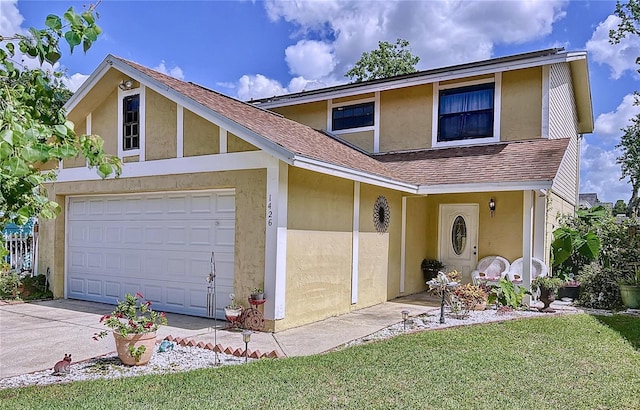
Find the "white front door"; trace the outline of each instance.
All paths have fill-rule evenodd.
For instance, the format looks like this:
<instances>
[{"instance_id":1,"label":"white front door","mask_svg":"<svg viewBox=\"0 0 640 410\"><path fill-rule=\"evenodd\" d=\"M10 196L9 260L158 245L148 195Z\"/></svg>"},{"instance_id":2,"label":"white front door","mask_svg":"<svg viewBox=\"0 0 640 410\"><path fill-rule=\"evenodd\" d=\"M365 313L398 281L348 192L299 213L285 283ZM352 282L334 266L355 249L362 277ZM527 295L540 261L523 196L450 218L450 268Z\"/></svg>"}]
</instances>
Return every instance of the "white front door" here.
<instances>
[{"instance_id":1,"label":"white front door","mask_svg":"<svg viewBox=\"0 0 640 410\"><path fill-rule=\"evenodd\" d=\"M478 204L441 204L439 210L440 214L439 223L439 258L446 266L449 271L456 270L462 274L461 278L463 282L471 282L471 271L477 266L477 248L479 208Z\"/></svg>"}]
</instances>

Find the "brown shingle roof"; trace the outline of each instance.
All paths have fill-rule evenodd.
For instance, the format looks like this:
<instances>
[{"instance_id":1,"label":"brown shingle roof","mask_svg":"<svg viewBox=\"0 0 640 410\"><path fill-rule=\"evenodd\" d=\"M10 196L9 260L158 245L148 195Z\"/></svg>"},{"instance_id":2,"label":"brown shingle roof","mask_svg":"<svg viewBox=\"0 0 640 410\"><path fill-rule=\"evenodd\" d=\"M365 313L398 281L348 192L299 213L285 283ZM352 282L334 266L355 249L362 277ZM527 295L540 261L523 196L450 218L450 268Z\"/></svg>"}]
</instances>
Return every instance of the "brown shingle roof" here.
<instances>
[{"instance_id":1,"label":"brown shingle roof","mask_svg":"<svg viewBox=\"0 0 640 410\"><path fill-rule=\"evenodd\" d=\"M395 173L408 183L419 185L455 184L476 183L538 181L550 181L555 177L570 139L537 139L517 142L418 151L393 154L376 155L375 158L386 164Z\"/></svg>"},{"instance_id":2,"label":"brown shingle roof","mask_svg":"<svg viewBox=\"0 0 640 410\"><path fill-rule=\"evenodd\" d=\"M292 154L412 185L466 184L496 182L550 181L555 177L568 144L568 139L556 140L542 139L518 142L454 148L424 150L411 152L369 155L353 148L326 134L299 123L192 83L182 81L127 60L115 58L199 104L220 114L245 128L282 147Z\"/></svg>"}]
</instances>

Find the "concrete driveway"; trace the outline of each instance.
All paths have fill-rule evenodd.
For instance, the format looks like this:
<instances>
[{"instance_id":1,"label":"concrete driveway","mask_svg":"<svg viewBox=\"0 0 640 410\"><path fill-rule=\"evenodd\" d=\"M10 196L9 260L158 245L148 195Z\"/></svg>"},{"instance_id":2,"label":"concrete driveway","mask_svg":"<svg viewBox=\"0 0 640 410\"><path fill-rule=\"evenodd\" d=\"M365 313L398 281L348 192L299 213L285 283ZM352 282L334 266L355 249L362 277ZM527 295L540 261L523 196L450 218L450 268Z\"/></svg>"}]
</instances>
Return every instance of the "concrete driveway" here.
<instances>
[{"instance_id":1,"label":"concrete driveway","mask_svg":"<svg viewBox=\"0 0 640 410\"><path fill-rule=\"evenodd\" d=\"M8 377L51 368L68 353L72 354L73 363L107 354L116 350L112 336L95 341L91 337L105 328L98 322L101 316L112 311L114 306L99 303L60 299L48 301L0 305L0 378ZM275 351L281 356L300 356L321 353L353 340L366 336L395 323L401 322L401 311L407 309L414 316L437 309L437 304L429 300L425 293L396 300L303 326L276 333L253 332L249 348L253 351L258 350L263 353ZM225 348L244 349L241 332L222 330L226 322L217 321L219 331L214 333L215 320L176 314L167 314L169 326L162 326L158 332L158 339L169 335L206 343L220 344Z\"/></svg>"}]
</instances>

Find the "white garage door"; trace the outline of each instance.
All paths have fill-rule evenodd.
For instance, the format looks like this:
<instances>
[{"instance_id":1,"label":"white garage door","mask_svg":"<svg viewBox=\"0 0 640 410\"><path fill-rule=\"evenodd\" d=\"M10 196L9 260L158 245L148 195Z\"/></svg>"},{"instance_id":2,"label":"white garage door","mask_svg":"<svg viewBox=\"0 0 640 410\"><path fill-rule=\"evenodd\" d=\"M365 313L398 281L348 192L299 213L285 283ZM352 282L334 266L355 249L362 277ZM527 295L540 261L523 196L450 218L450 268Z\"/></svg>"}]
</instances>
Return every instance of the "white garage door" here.
<instances>
[{"instance_id":1,"label":"white garage door","mask_svg":"<svg viewBox=\"0 0 640 410\"><path fill-rule=\"evenodd\" d=\"M219 317L224 317L223 308L229 301L228 295L233 291L235 224L235 193L233 190L169 192L127 195L69 197L67 216L67 230L66 285L68 298L109 303L115 303L126 294L139 292L152 302L154 309L206 317L207 276L211 270L211 253L215 250L216 268L216 299Z\"/></svg>"}]
</instances>

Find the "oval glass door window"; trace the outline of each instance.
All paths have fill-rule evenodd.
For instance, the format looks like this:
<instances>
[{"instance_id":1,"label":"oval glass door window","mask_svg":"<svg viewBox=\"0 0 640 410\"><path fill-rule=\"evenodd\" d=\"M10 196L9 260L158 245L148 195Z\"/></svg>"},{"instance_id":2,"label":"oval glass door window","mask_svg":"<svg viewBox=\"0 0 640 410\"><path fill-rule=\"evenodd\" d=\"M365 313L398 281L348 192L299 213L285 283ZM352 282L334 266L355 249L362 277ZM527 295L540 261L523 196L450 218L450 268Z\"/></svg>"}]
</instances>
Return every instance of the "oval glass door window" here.
<instances>
[{"instance_id":1,"label":"oval glass door window","mask_svg":"<svg viewBox=\"0 0 640 410\"><path fill-rule=\"evenodd\" d=\"M467 232L466 222L462 216L457 216L454 221L452 227L451 237L452 245L454 251L457 255L461 255L464 251L466 246Z\"/></svg>"}]
</instances>

